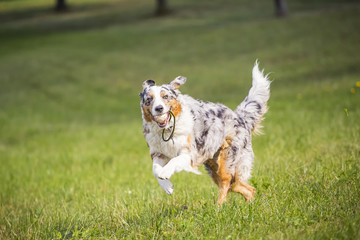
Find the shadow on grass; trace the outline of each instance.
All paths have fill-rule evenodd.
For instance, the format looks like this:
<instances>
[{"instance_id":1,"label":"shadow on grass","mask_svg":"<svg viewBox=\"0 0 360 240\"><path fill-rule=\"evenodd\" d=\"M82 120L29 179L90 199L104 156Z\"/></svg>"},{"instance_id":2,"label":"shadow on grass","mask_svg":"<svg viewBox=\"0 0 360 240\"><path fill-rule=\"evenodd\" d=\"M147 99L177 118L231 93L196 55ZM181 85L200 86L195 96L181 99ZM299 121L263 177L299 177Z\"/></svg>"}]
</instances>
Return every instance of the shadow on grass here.
<instances>
[{"instance_id":1,"label":"shadow on grass","mask_svg":"<svg viewBox=\"0 0 360 240\"><path fill-rule=\"evenodd\" d=\"M155 18L153 6L148 4L133 4L111 3L96 3L98 4L93 4L70 6L68 11L60 12L56 12L54 7L50 6L23 8L16 10L12 10L5 12L0 12L0 21L4 30L11 33L23 33L38 32L43 33L64 32L68 32L84 30L100 29L118 25L123 25L131 23L142 22L150 19Z\"/></svg>"},{"instance_id":2,"label":"shadow on grass","mask_svg":"<svg viewBox=\"0 0 360 240\"><path fill-rule=\"evenodd\" d=\"M43 33L66 32L107 28L112 26L125 25L150 20L159 17L155 15L155 6L154 2L144 1L115 1L113 2L92 3L73 5L70 3L68 11L60 12L56 12L54 4L36 7L27 7L25 4L17 9L7 10L0 10L0 31L4 31L11 34L28 33ZM255 3L250 0L229 0L224 4L220 2L198 1L184 1L180 3L174 3L171 9L171 13L165 17L194 18L214 18L227 19L230 21L244 21L249 20L274 18L272 3L263 2ZM333 5L327 7L323 4L319 7L318 4L311 4L307 2L302 4L294 5L291 10L294 12L305 7L309 8L332 8L355 2L354 0L344 0L344 4L340 0L335 0ZM8 0L0 0L0 1L10 1Z\"/></svg>"},{"instance_id":3,"label":"shadow on grass","mask_svg":"<svg viewBox=\"0 0 360 240\"><path fill-rule=\"evenodd\" d=\"M62 12L56 12L53 5L34 7L29 7L23 6L18 9L6 11L0 11L0 21L2 25L0 29L10 34L31 33L43 33L70 32L86 30L93 30L117 26L123 26L140 22L144 22L153 19L159 18L155 13L155 6L154 2L142 1L127 1L123 2L92 3L77 5L69 5L69 10ZM170 13L160 18L196 19L214 18L227 19L230 21L240 21L257 19L265 14L258 14L269 8L269 4L255 4L250 0L245 0L238 2L238 0L230 0L225 4L218 2L198 1L200 2L187 1L176 3L170 9ZM273 17L271 12L265 15Z\"/></svg>"}]
</instances>

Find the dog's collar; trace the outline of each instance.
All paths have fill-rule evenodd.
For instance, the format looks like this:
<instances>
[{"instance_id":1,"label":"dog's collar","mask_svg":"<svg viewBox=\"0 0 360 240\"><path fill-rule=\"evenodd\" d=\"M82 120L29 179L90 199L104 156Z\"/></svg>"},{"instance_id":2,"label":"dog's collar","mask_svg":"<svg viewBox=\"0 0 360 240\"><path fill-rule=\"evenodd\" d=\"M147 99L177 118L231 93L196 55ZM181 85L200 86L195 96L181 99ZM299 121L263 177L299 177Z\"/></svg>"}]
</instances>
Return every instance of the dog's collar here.
<instances>
[{"instance_id":1,"label":"dog's collar","mask_svg":"<svg viewBox=\"0 0 360 240\"><path fill-rule=\"evenodd\" d=\"M170 122L172 117L173 117L174 121L174 123L171 134L170 134L169 138L166 139L164 135L165 135L165 131L166 129L164 128L162 133L162 137L163 141L167 142L173 137L175 129L176 119L175 121L175 116L170 109L169 114L170 116L168 122Z\"/></svg>"}]
</instances>

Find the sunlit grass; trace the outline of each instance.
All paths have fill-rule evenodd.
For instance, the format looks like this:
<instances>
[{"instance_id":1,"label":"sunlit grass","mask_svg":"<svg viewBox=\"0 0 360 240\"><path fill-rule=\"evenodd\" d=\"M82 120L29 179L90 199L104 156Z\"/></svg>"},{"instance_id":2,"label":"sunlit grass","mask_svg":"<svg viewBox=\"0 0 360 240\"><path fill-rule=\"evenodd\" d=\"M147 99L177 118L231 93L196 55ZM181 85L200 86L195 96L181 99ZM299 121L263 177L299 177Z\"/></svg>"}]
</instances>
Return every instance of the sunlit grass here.
<instances>
[{"instance_id":1,"label":"sunlit grass","mask_svg":"<svg viewBox=\"0 0 360 240\"><path fill-rule=\"evenodd\" d=\"M6 1L0 3L0 18L6 20L0 27L1 40L0 55L0 239L130 238L241 239L249 238L286 239L357 239L360 235L360 163L360 107L359 68L360 34L359 5L355 2L333 1L325 6L307 1L288 1L293 13L285 20L274 19L270 1L229 1L225 4L214 1L187 1L172 3L174 14L165 18L152 18L153 4L145 1L119 1L118 5L109 0L97 11L98 1L77 1L70 12L64 15L58 15L48 12L49 1ZM244 98L251 85L251 70L256 58L273 81L268 111L264 125L265 135L254 137L253 145L256 156L251 183L257 190L256 199L247 205L240 195L231 194L222 208L217 208L218 189L207 175L196 176L188 173L180 173L171 177L176 189L171 197L162 191L152 173L151 161L142 132L142 124L138 95L143 81L151 78L162 84L179 75L188 76L188 82L181 88L184 93L204 100L221 102L234 109ZM20 11L21 18L13 18L12 12ZM41 9L41 15L33 16L36 9Z\"/></svg>"}]
</instances>

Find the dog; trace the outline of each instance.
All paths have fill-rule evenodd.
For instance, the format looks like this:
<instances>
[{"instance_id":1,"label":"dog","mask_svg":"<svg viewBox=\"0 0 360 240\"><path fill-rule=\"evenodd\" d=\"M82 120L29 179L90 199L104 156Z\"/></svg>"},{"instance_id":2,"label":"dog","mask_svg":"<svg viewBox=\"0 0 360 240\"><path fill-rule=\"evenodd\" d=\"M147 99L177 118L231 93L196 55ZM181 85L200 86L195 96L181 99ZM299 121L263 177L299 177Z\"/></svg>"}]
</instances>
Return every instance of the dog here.
<instances>
[{"instance_id":1,"label":"dog","mask_svg":"<svg viewBox=\"0 0 360 240\"><path fill-rule=\"evenodd\" d=\"M255 188L249 185L248 181L251 176L252 164L254 157L251 140L253 131L259 132L260 123L268 109L267 104L270 94L270 80L259 69L257 60L252 71L252 86L247 96L234 111L221 104L197 100L187 95L182 94L179 89L186 81L185 77L179 76L168 84L158 85L152 80L147 80L143 82L140 96L141 100L140 104L143 121L143 133L149 148L153 164L153 173L163 190L168 194L173 194L173 185L169 179L175 173L184 171L201 174L197 167L203 164L208 173L220 190L218 205L222 205L230 191L240 193L247 202L253 199L255 195Z\"/></svg>"}]
</instances>

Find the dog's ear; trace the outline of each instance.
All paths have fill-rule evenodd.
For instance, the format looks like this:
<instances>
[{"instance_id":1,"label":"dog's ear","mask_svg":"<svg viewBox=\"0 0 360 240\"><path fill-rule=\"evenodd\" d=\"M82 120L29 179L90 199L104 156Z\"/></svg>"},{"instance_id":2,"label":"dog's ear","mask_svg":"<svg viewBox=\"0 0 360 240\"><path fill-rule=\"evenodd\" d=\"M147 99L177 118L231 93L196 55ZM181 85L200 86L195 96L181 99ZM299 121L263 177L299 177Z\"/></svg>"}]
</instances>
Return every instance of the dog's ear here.
<instances>
[{"instance_id":1,"label":"dog's ear","mask_svg":"<svg viewBox=\"0 0 360 240\"><path fill-rule=\"evenodd\" d=\"M180 76L179 76L173 80L170 84L176 91L181 85L185 84L186 80L187 80L186 77Z\"/></svg>"},{"instance_id":2,"label":"dog's ear","mask_svg":"<svg viewBox=\"0 0 360 240\"><path fill-rule=\"evenodd\" d=\"M147 80L143 82L142 87L144 89L149 86L154 86L155 85L155 81L151 80Z\"/></svg>"},{"instance_id":3,"label":"dog's ear","mask_svg":"<svg viewBox=\"0 0 360 240\"><path fill-rule=\"evenodd\" d=\"M139 96L142 101L144 97L144 93L142 92L138 94L140 95Z\"/></svg>"}]
</instances>

